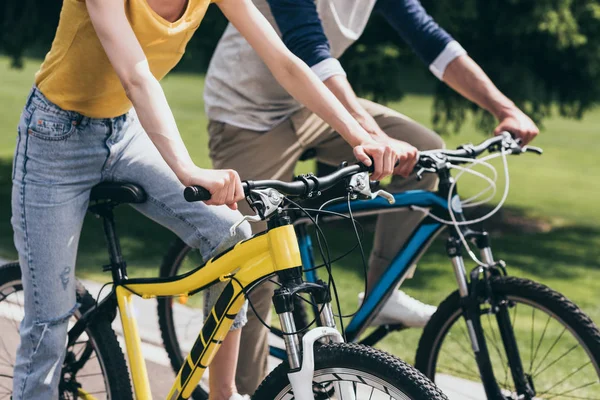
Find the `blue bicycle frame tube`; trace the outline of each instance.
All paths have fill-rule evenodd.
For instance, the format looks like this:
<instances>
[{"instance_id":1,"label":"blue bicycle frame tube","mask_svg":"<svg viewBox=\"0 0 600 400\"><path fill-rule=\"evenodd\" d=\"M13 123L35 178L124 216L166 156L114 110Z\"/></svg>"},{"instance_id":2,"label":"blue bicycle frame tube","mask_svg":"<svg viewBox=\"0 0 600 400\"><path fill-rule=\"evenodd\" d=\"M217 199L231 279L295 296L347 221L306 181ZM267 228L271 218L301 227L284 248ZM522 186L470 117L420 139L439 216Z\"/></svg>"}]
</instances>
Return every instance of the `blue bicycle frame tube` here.
<instances>
[{"instance_id":1,"label":"blue bicycle frame tube","mask_svg":"<svg viewBox=\"0 0 600 400\"><path fill-rule=\"evenodd\" d=\"M391 204L385 199L380 197L370 200L357 200L351 202L352 212L367 211L379 211L394 208L406 208L411 206L428 207L440 207L447 211L447 201L436 194L432 192L420 190L413 190L394 194L395 203ZM347 202L341 202L324 208L324 210L340 213L348 213L348 206Z\"/></svg>"},{"instance_id":2,"label":"blue bicycle frame tube","mask_svg":"<svg viewBox=\"0 0 600 400\"><path fill-rule=\"evenodd\" d=\"M404 277L410 267L442 228L442 224L435 222L421 223L400 252L397 255L369 293L364 300L361 307L352 319L346 329L346 336L351 341L357 340L361 333L367 328L370 321L389 297L394 289Z\"/></svg>"},{"instance_id":3,"label":"blue bicycle frame tube","mask_svg":"<svg viewBox=\"0 0 600 400\"><path fill-rule=\"evenodd\" d=\"M396 285L402 280L409 268L426 248L443 227L440 223L427 218L418 226L364 301L362 306L347 326L346 335L351 342L357 340L375 314L391 294ZM435 193L421 190L416 190L393 194L396 202L392 204L382 198L378 198L371 200L357 200L350 203L353 212L377 211L414 206L447 210L447 201ZM300 251L305 270L314 268L314 262L310 237L306 233L299 236ZM348 202L341 202L325 208L324 210L340 213L348 214ZM305 277L307 282L315 282L317 278L316 271L307 271Z\"/></svg>"}]
</instances>

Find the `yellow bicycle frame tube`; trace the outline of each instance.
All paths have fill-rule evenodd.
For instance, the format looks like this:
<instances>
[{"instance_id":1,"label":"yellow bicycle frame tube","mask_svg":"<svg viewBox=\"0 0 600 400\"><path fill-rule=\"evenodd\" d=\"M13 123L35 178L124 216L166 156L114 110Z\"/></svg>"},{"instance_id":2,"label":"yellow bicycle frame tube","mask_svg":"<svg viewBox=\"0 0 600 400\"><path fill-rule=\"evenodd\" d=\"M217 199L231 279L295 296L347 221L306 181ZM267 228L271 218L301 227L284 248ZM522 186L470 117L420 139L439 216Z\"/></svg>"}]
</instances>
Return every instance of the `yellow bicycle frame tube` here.
<instances>
[{"instance_id":1,"label":"yellow bicycle frame tube","mask_svg":"<svg viewBox=\"0 0 600 400\"><path fill-rule=\"evenodd\" d=\"M185 295L192 293L219 280L229 282L206 319L198 338L180 371L168 397L169 400L189 398L231 327L233 320L245 302L244 289L250 285L276 272L301 266L301 260L295 232L293 226L286 225L268 231L238 244L227 252L210 260L203 266L188 274L168 279L135 279L130 283L124 282L115 289L123 327L136 398L141 399L151 399L148 379L139 336L131 303L131 295L136 294L146 298Z\"/></svg>"}]
</instances>

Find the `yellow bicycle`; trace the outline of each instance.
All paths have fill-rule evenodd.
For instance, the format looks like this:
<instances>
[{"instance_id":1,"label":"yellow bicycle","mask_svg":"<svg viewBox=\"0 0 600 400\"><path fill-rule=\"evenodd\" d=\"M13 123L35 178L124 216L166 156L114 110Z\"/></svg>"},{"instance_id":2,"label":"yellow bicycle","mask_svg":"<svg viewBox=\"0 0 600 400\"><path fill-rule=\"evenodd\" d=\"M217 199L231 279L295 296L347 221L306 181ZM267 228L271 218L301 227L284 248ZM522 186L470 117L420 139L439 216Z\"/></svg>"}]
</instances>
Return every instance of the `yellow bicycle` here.
<instances>
[{"instance_id":1,"label":"yellow bicycle","mask_svg":"<svg viewBox=\"0 0 600 400\"><path fill-rule=\"evenodd\" d=\"M77 295L81 306L70 327L60 386L61 398L108 399L132 399L132 392L126 362L110 324L118 313L122 323L134 391L136 399L151 399L151 392L131 296L140 296L145 299L167 296L188 296L219 282L226 282L226 286L205 321L197 339L179 372L167 399L185 399L191 397L202 376L228 333L234 318L245 302L247 294L255 285L276 275L280 285L273 298L282 329L288 358L266 378L253 396L256 400L288 399L309 400L331 398L342 400L395 399L435 400L446 398L430 381L413 368L390 355L361 345L343 343L342 336L336 329L329 288L324 282L306 283L302 281L301 262L296 234L283 206L289 196L313 196L341 181L350 182L349 178L360 173L368 179L366 166L358 164L342 168L327 177L305 176L291 183L277 181L243 182L246 196L258 214L244 220L268 220L268 230L238 244L188 273L170 278L129 279L115 230L112 209L119 204L145 202L143 189L131 183L104 183L93 189L90 211L103 217L111 263L104 269L112 271L112 292L97 304L80 284ZM11 387L10 361L16 351L14 336L18 336L19 305L23 302L20 270L17 262L0 267L0 320L5 327L12 320L17 333L11 335L4 327L0 343L0 361L7 360L6 366L0 366L0 391ZM307 292L320 308L320 326L299 336L294 323L292 297ZM188 187L184 193L188 201L208 200L210 193L199 187Z\"/></svg>"}]
</instances>

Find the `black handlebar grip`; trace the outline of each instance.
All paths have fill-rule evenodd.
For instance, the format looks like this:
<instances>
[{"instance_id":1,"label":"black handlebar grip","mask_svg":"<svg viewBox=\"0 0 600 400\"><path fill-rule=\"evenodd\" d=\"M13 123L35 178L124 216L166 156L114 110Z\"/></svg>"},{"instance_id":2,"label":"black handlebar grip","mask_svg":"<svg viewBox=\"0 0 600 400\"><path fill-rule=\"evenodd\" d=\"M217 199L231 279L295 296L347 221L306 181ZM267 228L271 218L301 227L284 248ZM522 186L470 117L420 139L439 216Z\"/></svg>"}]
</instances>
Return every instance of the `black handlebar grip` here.
<instances>
[{"instance_id":1,"label":"black handlebar grip","mask_svg":"<svg viewBox=\"0 0 600 400\"><path fill-rule=\"evenodd\" d=\"M184 189L184 196L185 200L189 202L205 201L211 199L211 193L206 189L200 186L189 186Z\"/></svg>"}]
</instances>

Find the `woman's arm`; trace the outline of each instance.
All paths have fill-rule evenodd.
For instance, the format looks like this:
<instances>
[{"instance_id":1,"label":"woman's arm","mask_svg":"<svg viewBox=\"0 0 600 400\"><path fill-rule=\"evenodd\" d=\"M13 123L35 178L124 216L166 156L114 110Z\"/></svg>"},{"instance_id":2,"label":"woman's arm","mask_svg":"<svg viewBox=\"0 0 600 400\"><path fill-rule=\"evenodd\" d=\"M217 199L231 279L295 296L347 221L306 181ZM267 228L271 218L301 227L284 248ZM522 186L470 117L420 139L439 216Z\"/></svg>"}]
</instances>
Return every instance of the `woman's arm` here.
<instances>
[{"instance_id":1,"label":"woman's arm","mask_svg":"<svg viewBox=\"0 0 600 400\"><path fill-rule=\"evenodd\" d=\"M87 9L96 32L108 57L137 113L142 126L159 151L161 155L183 184L188 185L195 184L204 186L214 195L209 204L226 204L235 209L235 202L243 198L243 191L237 173L229 170L225 171L204 170L195 166L182 140L172 113L160 84L152 74L143 50L136 37L126 16L122 0L86 0Z\"/></svg>"},{"instance_id":2,"label":"woman's arm","mask_svg":"<svg viewBox=\"0 0 600 400\"><path fill-rule=\"evenodd\" d=\"M245 38L263 60L279 83L295 98L314 112L333 127L354 149L354 153L358 160L370 166L369 155L375 160L375 168L374 179L379 179L392 173L397 159L402 164L407 158L407 154L401 154L389 145L376 142L358 123L349 113L339 101L314 74L309 67L287 49L273 28L250 0L222 0L217 3L227 18Z\"/></svg>"}]
</instances>

